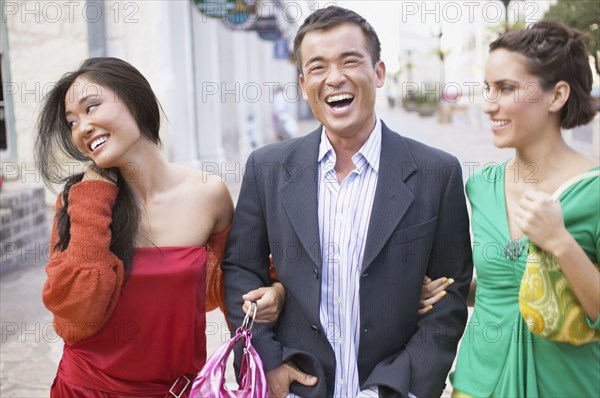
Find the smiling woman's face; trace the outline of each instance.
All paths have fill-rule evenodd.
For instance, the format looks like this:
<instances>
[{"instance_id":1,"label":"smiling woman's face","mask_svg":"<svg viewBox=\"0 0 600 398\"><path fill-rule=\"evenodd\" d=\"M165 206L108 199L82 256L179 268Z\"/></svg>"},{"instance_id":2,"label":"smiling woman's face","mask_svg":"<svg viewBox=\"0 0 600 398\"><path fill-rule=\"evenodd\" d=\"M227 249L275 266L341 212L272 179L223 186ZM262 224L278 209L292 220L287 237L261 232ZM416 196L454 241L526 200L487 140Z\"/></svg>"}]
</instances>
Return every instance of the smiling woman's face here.
<instances>
[{"instance_id":1,"label":"smiling woman's face","mask_svg":"<svg viewBox=\"0 0 600 398\"><path fill-rule=\"evenodd\" d=\"M497 49L490 53L485 69L485 84L486 90L484 112L489 115L492 123L492 131L494 135L494 144L498 147L522 148L523 146L549 136L546 132L551 128L557 128L559 122L549 109L553 99L553 90L543 90L538 78L527 71L525 65L525 57L521 54L503 49Z\"/></svg>"},{"instance_id":2,"label":"smiling woman's face","mask_svg":"<svg viewBox=\"0 0 600 398\"><path fill-rule=\"evenodd\" d=\"M141 134L138 126L130 111L116 93L105 87L91 81L84 76L79 76L69 89L65 98L65 118L70 128L73 142L84 155L95 162L100 168L105 168L125 166L127 162L124 156L134 144L140 140Z\"/></svg>"}]
</instances>

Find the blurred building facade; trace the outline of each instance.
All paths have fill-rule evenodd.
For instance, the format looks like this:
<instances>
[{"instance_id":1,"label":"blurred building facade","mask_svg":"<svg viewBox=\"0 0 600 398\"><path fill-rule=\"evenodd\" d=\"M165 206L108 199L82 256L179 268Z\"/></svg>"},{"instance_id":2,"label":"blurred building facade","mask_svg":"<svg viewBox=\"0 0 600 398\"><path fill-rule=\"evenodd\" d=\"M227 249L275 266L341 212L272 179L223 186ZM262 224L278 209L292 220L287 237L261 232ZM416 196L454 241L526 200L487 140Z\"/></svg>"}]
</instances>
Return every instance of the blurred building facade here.
<instances>
[{"instance_id":1,"label":"blurred building facade","mask_svg":"<svg viewBox=\"0 0 600 398\"><path fill-rule=\"evenodd\" d=\"M244 160L253 148L274 139L271 114L276 86L283 87L284 96L297 119L311 115L297 85L298 70L290 58L292 39L304 18L316 9L334 3L327 1L261 0L92 0L59 1L45 0L0 0L0 154L4 196L10 187L40 186L42 182L34 164L33 153L37 116L44 96L63 73L73 70L87 57L110 56L122 58L135 66L147 77L164 109L161 137L165 154L170 160L233 178L241 178ZM554 1L512 0L507 11L499 0L475 1L371 1L367 2L339 1L335 3L354 9L372 22L383 41L383 57L395 78L400 99L409 91L436 82L446 92L459 90L462 94L458 105L465 109L460 116L466 123L484 128L481 91L488 43L502 30L502 21L528 23L538 21ZM571 143L593 146L597 157L600 145L599 132L589 127L580 131L566 133ZM210 11L228 4L246 4L249 18L238 17L224 21L211 15ZM435 53L444 52L444 63ZM51 203L53 198L48 194L46 202ZM378 93L385 100L383 89Z\"/></svg>"},{"instance_id":2,"label":"blurred building facade","mask_svg":"<svg viewBox=\"0 0 600 398\"><path fill-rule=\"evenodd\" d=\"M122 58L138 68L150 82L164 110L161 131L164 151L170 160L200 168L205 167L213 171L228 159L243 159L253 147L269 141L273 135L270 116L274 88L278 85L284 86L290 101L297 106L301 97L297 85L297 69L289 57L289 44L299 25L310 11L313 2L293 2L270 0L255 3L248 20L269 19L276 32L266 39L279 37L279 41L261 39L257 31L227 27L221 20L204 14L193 0L146 1L8 1L2 0L2 85L5 96L3 106L6 143L1 149L3 173L7 181L17 180L25 184L41 184L33 163L33 146L36 129L36 119L44 96L63 73L73 70L87 57L110 56Z\"/></svg>"},{"instance_id":3,"label":"blurred building facade","mask_svg":"<svg viewBox=\"0 0 600 398\"><path fill-rule=\"evenodd\" d=\"M556 0L514 0L507 2L496 0L462 1L433 1L429 2L399 1L388 13L398 15L397 31L398 41L396 48L396 54L383 52L388 64L388 72L396 78L396 85L401 98L418 90L420 95L456 99L452 104L453 120L487 130L488 117L483 113L484 97L482 93L484 77L484 68L488 55L488 45L509 27L515 29L522 28L541 20ZM578 150L592 153L596 158L600 158L600 116L589 125L562 132L567 142ZM594 88L600 86L600 77L594 72ZM386 2L378 1L378 7ZM595 71L591 60L590 68ZM370 7L377 7L373 1Z\"/></svg>"},{"instance_id":4,"label":"blurred building facade","mask_svg":"<svg viewBox=\"0 0 600 398\"><path fill-rule=\"evenodd\" d=\"M138 68L151 84L164 110L160 132L163 151L168 159L232 179L241 179L245 160L252 149L273 139L271 112L274 88L282 85L296 115L301 105L296 68L289 55L291 40L314 2L227 0L114 1L110 0L51 1L28 0L20 1L0 0L1 15L0 36L1 95L0 100L0 150L1 164L2 258L0 273L15 267L30 254L40 256L49 248L42 244L49 236L43 203L54 204L54 196L43 189L43 182L35 164L33 152L38 116L44 97L64 73L74 70L88 57L109 56L121 58ZM233 4L240 13L226 25L223 20L199 11L205 2L212 9ZM73 161L63 165L66 177L78 167Z\"/></svg>"}]
</instances>

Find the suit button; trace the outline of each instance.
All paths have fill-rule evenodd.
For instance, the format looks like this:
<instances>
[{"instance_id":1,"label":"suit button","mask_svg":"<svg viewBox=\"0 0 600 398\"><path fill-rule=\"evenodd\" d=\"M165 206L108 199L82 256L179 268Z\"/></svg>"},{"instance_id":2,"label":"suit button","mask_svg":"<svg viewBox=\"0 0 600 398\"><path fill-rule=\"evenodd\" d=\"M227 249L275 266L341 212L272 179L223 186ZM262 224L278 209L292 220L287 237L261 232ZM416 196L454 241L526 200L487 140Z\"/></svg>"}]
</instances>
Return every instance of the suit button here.
<instances>
[{"instance_id":1,"label":"suit button","mask_svg":"<svg viewBox=\"0 0 600 398\"><path fill-rule=\"evenodd\" d=\"M363 279L364 278L368 276L370 274L366 273L363 273L365 274L362 274Z\"/></svg>"},{"instance_id":2,"label":"suit button","mask_svg":"<svg viewBox=\"0 0 600 398\"><path fill-rule=\"evenodd\" d=\"M318 277L318 271L315 267L313 270L313 274L316 280L317 278L318 280L319 275Z\"/></svg>"},{"instance_id":3,"label":"suit button","mask_svg":"<svg viewBox=\"0 0 600 398\"><path fill-rule=\"evenodd\" d=\"M372 329L366 328L364 330L363 328L363 333L369 333L371 330Z\"/></svg>"},{"instance_id":4,"label":"suit button","mask_svg":"<svg viewBox=\"0 0 600 398\"><path fill-rule=\"evenodd\" d=\"M312 326L311 324L311 329L315 332L320 334L320 329L318 328L319 327L313 324Z\"/></svg>"}]
</instances>

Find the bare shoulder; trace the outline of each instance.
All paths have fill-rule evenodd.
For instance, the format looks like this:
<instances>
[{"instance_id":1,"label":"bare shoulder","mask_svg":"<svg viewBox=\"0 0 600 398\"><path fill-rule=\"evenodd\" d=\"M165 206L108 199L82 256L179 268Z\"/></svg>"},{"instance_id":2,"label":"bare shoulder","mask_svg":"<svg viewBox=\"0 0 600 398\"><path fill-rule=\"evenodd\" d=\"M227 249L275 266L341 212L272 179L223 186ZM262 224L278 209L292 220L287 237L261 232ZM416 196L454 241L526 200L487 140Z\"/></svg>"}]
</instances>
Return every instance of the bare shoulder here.
<instances>
[{"instance_id":1,"label":"bare shoulder","mask_svg":"<svg viewBox=\"0 0 600 398\"><path fill-rule=\"evenodd\" d=\"M599 167L600 165L596 160L586 157L585 158L585 164L586 170L589 169L597 167Z\"/></svg>"},{"instance_id":2,"label":"bare shoulder","mask_svg":"<svg viewBox=\"0 0 600 398\"><path fill-rule=\"evenodd\" d=\"M598 161L591 158L581 153L576 153L575 161L572 164L574 168L578 173L590 170L591 168L598 167L599 165Z\"/></svg>"},{"instance_id":3,"label":"bare shoulder","mask_svg":"<svg viewBox=\"0 0 600 398\"><path fill-rule=\"evenodd\" d=\"M175 165L174 169L180 177L180 187L179 191L181 195L185 194L188 200L192 201L195 207L202 210L203 214L212 214L215 218L215 232L219 232L227 227L231 220L233 213L233 205L230 193L226 186L218 176L185 166Z\"/></svg>"},{"instance_id":4,"label":"bare shoulder","mask_svg":"<svg viewBox=\"0 0 600 398\"><path fill-rule=\"evenodd\" d=\"M216 218L213 233L217 233L226 229L232 221L234 208L232 199L228 189L220 177L210 174L202 172L199 172L203 182L202 194L205 199L210 211L214 214Z\"/></svg>"},{"instance_id":5,"label":"bare shoulder","mask_svg":"<svg viewBox=\"0 0 600 398\"><path fill-rule=\"evenodd\" d=\"M179 190L195 197L198 195L206 199L222 200L230 196L226 186L218 176L208 173L186 166L172 164L172 173L177 176L175 179Z\"/></svg>"},{"instance_id":6,"label":"bare shoulder","mask_svg":"<svg viewBox=\"0 0 600 398\"><path fill-rule=\"evenodd\" d=\"M217 200L222 200L230 197L229 191L227 187L220 177L213 174L206 173L199 170L196 178L200 178L202 181L204 193Z\"/></svg>"}]
</instances>

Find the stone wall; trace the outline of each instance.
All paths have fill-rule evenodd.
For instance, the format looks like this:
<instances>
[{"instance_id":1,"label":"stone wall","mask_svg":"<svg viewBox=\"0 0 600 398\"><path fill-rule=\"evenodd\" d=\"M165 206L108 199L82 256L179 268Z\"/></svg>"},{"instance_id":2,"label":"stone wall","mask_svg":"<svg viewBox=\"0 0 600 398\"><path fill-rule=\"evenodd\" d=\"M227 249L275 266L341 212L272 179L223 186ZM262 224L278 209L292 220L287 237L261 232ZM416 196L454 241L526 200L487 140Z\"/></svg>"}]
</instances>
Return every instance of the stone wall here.
<instances>
[{"instance_id":1,"label":"stone wall","mask_svg":"<svg viewBox=\"0 0 600 398\"><path fill-rule=\"evenodd\" d=\"M45 201L45 191L43 187L9 187L3 186L0 195L0 215L1 219L0 232L0 275L25 263L31 264L33 262L43 266L49 260L49 238L50 234L47 217L48 210Z\"/></svg>"}]
</instances>

